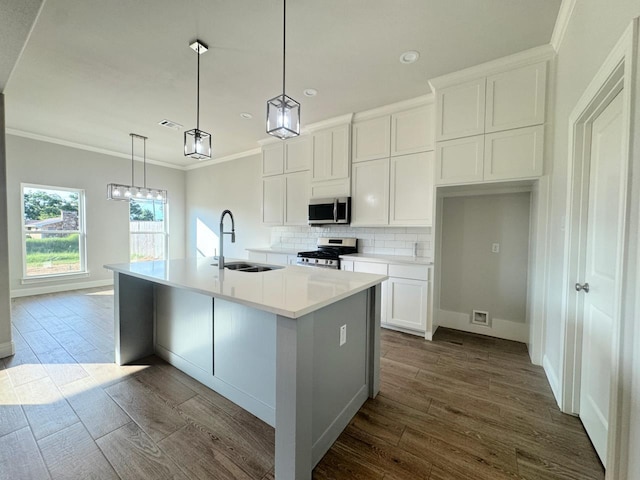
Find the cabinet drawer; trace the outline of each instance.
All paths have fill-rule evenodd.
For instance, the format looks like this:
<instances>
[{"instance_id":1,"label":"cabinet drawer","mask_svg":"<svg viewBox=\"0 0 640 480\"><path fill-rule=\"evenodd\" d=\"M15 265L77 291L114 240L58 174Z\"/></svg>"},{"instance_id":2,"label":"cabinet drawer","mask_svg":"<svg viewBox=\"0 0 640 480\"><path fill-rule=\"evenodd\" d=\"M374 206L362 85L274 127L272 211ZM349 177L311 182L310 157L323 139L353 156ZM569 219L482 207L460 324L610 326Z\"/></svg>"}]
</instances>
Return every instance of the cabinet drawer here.
<instances>
[{"instance_id":1,"label":"cabinet drawer","mask_svg":"<svg viewBox=\"0 0 640 480\"><path fill-rule=\"evenodd\" d=\"M363 262L353 262L353 271L356 272L378 274L383 275L387 275L387 264L383 263Z\"/></svg>"},{"instance_id":2,"label":"cabinet drawer","mask_svg":"<svg viewBox=\"0 0 640 480\"><path fill-rule=\"evenodd\" d=\"M418 280L428 281L429 277L428 266L418 265L390 264L388 267L388 275L391 277L395 277Z\"/></svg>"}]
</instances>

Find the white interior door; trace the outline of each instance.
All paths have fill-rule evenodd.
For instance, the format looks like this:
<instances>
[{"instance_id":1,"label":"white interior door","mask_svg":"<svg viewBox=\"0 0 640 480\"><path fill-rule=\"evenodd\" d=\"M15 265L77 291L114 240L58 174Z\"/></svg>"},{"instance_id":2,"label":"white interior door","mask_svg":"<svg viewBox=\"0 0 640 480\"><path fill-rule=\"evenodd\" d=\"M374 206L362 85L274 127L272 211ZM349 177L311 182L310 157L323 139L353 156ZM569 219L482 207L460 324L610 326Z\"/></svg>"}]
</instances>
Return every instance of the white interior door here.
<instances>
[{"instance_id":1,"label":"white interior door","mask_svg":"<svg viewBox=\"0 0 640 480\"><path fill-rule=\"evenodd\" d=\"M623 125L622 116L623 96L619 93L592 123L589 199L585 266L585 280L590 287L578 293L584 297L582 320L583 330L580 396L580 417L603 464L606 460L609 413L612 355L612 333L618 317L619 306L616 299L619 289L620 273L619 250L621 244L624 220L624 199L622 194L623 168L622 144L623 138Z\"/></svg>"}]
</instances>

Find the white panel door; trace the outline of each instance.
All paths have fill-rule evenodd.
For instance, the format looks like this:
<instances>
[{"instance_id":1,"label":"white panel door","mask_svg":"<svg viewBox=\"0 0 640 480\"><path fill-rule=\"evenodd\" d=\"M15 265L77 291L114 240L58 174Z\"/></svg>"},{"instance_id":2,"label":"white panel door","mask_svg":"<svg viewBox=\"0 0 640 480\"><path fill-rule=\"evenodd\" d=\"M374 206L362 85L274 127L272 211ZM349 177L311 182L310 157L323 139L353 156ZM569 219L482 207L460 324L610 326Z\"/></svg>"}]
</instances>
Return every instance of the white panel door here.
<instances>
[{"instance_id":1,"label":"white panel door","mask_svg":"<svg viewBox=\"0 0 640 480\"><path fill-rule=\"evenodd\" d=\"M544 123L545 117L546 63L542 62L537 64L527 66L492 76L487 78L486 105L486 120L485 129L486 133L540 124Z\"/></svg>"},{"instance_id":2,"label":"white panel door","mask_svg":"<svg viewBox=\"0 0 640 480\"><path fill-rule=\"evenodd\" d=\"M352 128L353 136L353 147L352 162L358 162L390 157L390 116L385 116L354 123Z\"/></svg>"},{"instance_id":3,"label":"white panel door","mask_svg":"<svg viewBox=\"0 0 640 480\"><path fill-rule=\"evenodd\" d=\"M583 337L580 394L580 417L603 464L606 462L611 376L612 350L612 333L619 314L619 298L621 270L619 255L624 226L624 204L622 178L624 160L622 152L622 94L618 95L593 122L592 129L588 218L585 270L585 280L589 285L589 291L579 293L584 297L582 313Z\"/></svg>"},{"instance_id":4,"label":"white panel door","mask_svg":"<svg viewBox=\"0 0 640 480\"><path fill-rule=\"evenodd\" d=\"M389 158L354 163L352 167L352 225L387 225L389 221Z\"/></svg>"},{"instance_id":5,"label":"white panel door","mask_svg":"<svg viewBox=\"0 0 640 480\"><path fill-rule=\"evenodd\" d=\"M449 87L443 88L437 91L436 141L440 141L482 134L484 133L485 115L485 77L480 79Z\"/></svg>"},{"instance_id":6,"label":"white panel door","mask_svg":"<svg viewBox=\"0 0 640 480\"><path fill-rule=\"evenodd\" d=\"M282 225L284 220L283 216L284 212L284 177L281 175L277 176L266 177L262 179L262 223L266 225Z\"/></svg>"},{"instance_id":7,"label":"white panel door","mask_svg":"<svg viewBox=\"0 0 640 480\"><path fill-rule=\"evenodd\" d=\"M284 146L282 142L267 144L262 149L262 176L278 175L283 173L284 151Z\"/></svg>"},{"instance_id":8,"label":"white panel door","mask_svg":"<svg viewBox=\"0 0 640 480\"><path fill-rule=\"evenodd\" d=\"M284 155L284 172L287 173L303 171L309 170L311 166L311 162L313 151L313 137L306 135L291 139L286 141L284 145L285 150Z\"/></svg>"},{"instance_id":9,"label":"white panel door","mask_svg":"<svg viewBox=\"0 0 640 480\"><path fill-rule=\"evenodd\" d=\"M484 143L485 135L477 135L479 136L470 137L442 142L437 142L436 153L435 183L440 185L453 184L461 184L483 181Z\"/></svg>"},{"instance_id":10,"label":"white panel door","mask_svg":"<svg viewBox=\"0 0 640 480\"><path fill-rule=\"evenodd\" d=\"M485 136L484 175L484 180L501 180L542 176L543 170L544 125L531 127L522 128L489 134Z\"/></svg>"},{"instance_id":11,"label":"white panel door","mask_svg":"<svg viewBox=\"0 0 640 480\"><path fill-rule=\"evenodd\" d=\"M390 204L389 225L409 225L432 226L434 152L423 152L415 154L392 157L390 161Z\"/></svg>"},{"instance_id":12,"label":"white panel door","mask_svg":"<svg viewBox=\"0 0 640 480\"><path fill-rule=\"evenodd\" d=\"M395 156L434 150L435 146L435 111L435 105L431 103L409 110L393 114L391 118L391 156Z\"/></svg>"},{"instance_id":13,"label":"white panel door","mask_svg":"<svg viewBox=\"0 0 640 480\"><path fill-rule=\"evenodd\" d=\"M309 172L297 172L299 173L289 174L284 176L285 180L285 212L284 225L308 225L309 182Z\"/></svg>"}]
</instances>

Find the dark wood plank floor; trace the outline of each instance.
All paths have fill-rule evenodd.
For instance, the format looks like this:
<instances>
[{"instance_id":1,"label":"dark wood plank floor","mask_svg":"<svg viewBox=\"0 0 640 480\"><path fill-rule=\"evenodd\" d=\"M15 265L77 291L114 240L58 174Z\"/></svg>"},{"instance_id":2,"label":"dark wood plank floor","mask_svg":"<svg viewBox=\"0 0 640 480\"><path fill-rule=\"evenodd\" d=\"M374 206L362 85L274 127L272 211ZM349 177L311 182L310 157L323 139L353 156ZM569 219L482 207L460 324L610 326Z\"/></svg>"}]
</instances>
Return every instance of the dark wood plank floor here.
<instances>
[{"instance_id":1,"label":"dark wood plank floor","mask_svg":"<svg viewBox=\"0 0 640 480\"><path fill-rule=\"evenodd\" d=\"M156 357L123 368L113 364L113 291L96 289L15 299L12 304L16 356L0 360L0 479L90 478L155 479L273 479L274 429ZM381 395L366 403L314 471L314 479L428 479L432 480L569 479L603 479L605 474L578 419L560 413L541 368L531 365L523 344L441 329L432 342L395 332L382 331Z\"/></svg>"}]
</instances>

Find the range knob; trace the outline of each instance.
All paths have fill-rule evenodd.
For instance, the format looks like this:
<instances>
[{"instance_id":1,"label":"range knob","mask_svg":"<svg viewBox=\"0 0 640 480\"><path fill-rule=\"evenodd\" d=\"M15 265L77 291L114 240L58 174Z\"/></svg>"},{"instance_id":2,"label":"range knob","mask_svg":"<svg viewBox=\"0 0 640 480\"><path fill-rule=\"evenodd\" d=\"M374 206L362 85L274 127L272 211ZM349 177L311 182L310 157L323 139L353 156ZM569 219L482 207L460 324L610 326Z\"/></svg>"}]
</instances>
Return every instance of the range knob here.
<instances>
[{"instance_id":1,"label":"range knob","mask_svg":"<svg viewBox=\"0 0 640 480\"><path fill-rule=\"evenodd\" d=\"M315 259L315 263L317 264L318 263L318 259Z\"/></svg>"}]
</instances>

